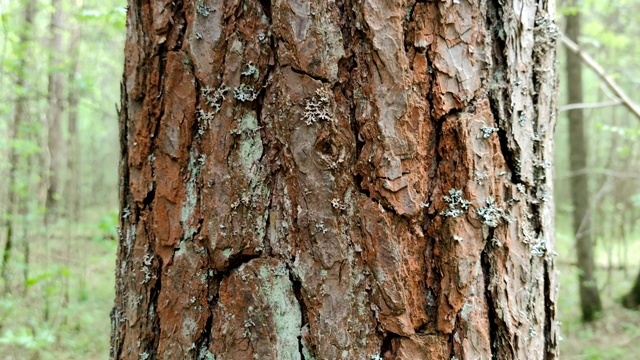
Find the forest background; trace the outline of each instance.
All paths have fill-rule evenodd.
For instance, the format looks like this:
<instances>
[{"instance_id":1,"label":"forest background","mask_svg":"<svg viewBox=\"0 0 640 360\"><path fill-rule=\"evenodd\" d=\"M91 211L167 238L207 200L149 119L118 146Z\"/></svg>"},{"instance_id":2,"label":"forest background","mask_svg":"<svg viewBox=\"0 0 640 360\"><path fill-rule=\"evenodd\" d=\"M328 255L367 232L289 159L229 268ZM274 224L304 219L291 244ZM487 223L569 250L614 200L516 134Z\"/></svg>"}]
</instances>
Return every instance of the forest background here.
<instances>
[{"instance_id":1,"label":"forest background","mask_svg":"<svg viewBox=\"0 0 640 360\"><path fill-rule=\"evenodd\" d=\"M109 313L113 304L118 211L118 174L119 148L117 112L123 61L126 7L124 0L0 0L0 211L0 354L7 359L108 359L110 326ZM562 337L561 356L565 359L633 359L640 351L640 311L624 308L622 299L631 291L640 267L640 123L590 67L582 66L583 100L569 105L565 48L559 40L560 102L555 140L555 186L557 257L560 283L559 316ZM640 89L640 1L584 0L576 3L558 2L558 28L566 29L567 19L579 17L577 38L583 51L589 54L634 101ZM588 222L594 244L595 286L602 301L602 308L591 322L583 322L578 287L579 270L573 226L575 177L585 174L589 184L583 193L590 203L583 221ZM583 107L587 166L576 171L569 163L576 143L570 141L568 110Z\"/></svg>"}]
</instances>

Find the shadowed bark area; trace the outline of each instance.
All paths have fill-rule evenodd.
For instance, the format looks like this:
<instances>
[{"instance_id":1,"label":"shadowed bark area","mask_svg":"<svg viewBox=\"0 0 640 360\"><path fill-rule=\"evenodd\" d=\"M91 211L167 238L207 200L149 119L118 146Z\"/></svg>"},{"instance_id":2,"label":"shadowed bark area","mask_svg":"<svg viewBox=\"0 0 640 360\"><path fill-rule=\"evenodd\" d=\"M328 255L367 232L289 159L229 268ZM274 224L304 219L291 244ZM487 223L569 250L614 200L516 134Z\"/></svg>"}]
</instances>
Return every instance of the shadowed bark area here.
<instances>
[{"instance_id":1,"label":"shadowed bark area","mask_svg":"<svg viewBox=\"0 0 640 360\"><path fill-rule=\"evenodd\" d=\"M555 110L555 10L552 4L445 3L399 2L385 0L306 2L280 0L204 1L157 3L130 1L121 115L121 228L115 306L112 312L112 358L273 359L434 359L517 358L552 359L557 357L552 189L550 164Z\"/></svg>"},{"instance_id":2,"label":"shadowed bark area","mask_svg":"<svg viewBox=\"0 0 640 360\"><path fill-rule=\"evenodd\" d=\"M568 111L569 126L570 164L572 175L571 197L573 206L573 226L577 256L577 263L579 271L579 287L582 316L583 321L588 322L595 320L602 309L601 301L594 273L595 269L591 228L591 217L590 196L588 184L587 159L587 149L584 114L581 108ZM567 79L567 90L568 102L571 104L583 102L581 59L577 54L567 51L566 55ZM567 22L566 34L572 40L578 43L578 37L580 33L580 13L566 16Z\"/></svg>"}]
</instances>

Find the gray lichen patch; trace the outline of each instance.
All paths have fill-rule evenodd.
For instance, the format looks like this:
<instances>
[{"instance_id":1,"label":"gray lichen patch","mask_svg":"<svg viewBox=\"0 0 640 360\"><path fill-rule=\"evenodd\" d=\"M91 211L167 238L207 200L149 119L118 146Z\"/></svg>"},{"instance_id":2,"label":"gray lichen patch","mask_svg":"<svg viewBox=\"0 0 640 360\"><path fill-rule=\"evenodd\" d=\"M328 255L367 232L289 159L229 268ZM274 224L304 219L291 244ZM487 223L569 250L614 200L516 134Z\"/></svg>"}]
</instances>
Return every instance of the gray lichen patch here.
<instances>
[{"instance_id":1,"label":"gray lichen patch","mask_svg":"<svg viewBox=\"0 0 640 360\"><path fill-rule=\"evenodd\" d=\"M250 62L245 65L245 70L241 71L241 75L246 76L253 76L256 81L259 77L260 72L258 68L251 62Z\"/></svg>"},{"instance_id":2,"label":"gray lichen patch","mask_svg":"<svg viewBox=\"0 0 640 360\"><path fill-rule=\"evenodd\" d=\"M449 191L449 196L444 196L443 199L448 205L448 208L440 213L441 216L450 217L457 217L461 215L467 211L471 202L467 200L462 197L462 190L452 188Z\"/></svg>"},{"instance_id":3,"label":"gray lichen patch","mask_svg":"<svg viewBox=\"0 0 640 360\"><path fill-rule=\"evenodd\" d=\"M234 88L234 98L242 102L250 102L256 100L258 96L258 92L251 85L247 84L242 84L238 87Z\"/></svg>"},{"instance_id":4,"label":"gray lichen patch","mask_svg":"<svg viewBox=\"0 0 640 360\"><path fill-rule=\"evenodd\" d=\"M479 216L482 223L492 228L494 228L498 226L501 220L504 220L510 223L513 219L501 208L496 206L494 198L490 197L486 201L486 207L481 207L476 210L476 214Z\"/></svg>"},{"instance_id":5,"label":"gray lichen patch","mask_svg":"<svg viewBox=\"0 0 640 360\"><path fill-rule=\"evenodd\" d=\"M199 0L197 5L196 8L196 12L204 17L208 17L212 11L213 10L204 4L204 0Z\"/></svg>"},{"instance_id":6,"label":"gray lichen patch","mask_svg":"<svg viewBox=\"0 0 640 360\"><path fill-rule=\"evenodd\" d=\"M307 100L302 118L302 119L307 125L311 125L317 122L331 122L334 118L331 100L333 96L330 90L323 87L321 87L316 90L315 94L312 98Z\"/></svg>"},{"instance_id":7,"label":"gray lichen patch","mask_svg":"<svg viewBox=\"0 0 640 360\"><path fill-rule=\"evenodd\" d=\"M499 130L499 128L496 128L488 126L485 124L483 124L480 130L481 130L481 133L482 137L486 139L490 137L492 133L500 131Z\"/></svg>"},{"instance_id":8,"label":"gray lichen patch","mask_svg":"<svg viewBox=\"0 0 640 360\"><path fill-rule=\"evenodd\" d=\"M229 89L225 84L221 84L217 89L213 89L207 86L201 89L201 95L205 98L205 103L213 108L214 113L218 113L221 109L222 103L225 99L225 94Z\"/></svg>"}]
</instances>

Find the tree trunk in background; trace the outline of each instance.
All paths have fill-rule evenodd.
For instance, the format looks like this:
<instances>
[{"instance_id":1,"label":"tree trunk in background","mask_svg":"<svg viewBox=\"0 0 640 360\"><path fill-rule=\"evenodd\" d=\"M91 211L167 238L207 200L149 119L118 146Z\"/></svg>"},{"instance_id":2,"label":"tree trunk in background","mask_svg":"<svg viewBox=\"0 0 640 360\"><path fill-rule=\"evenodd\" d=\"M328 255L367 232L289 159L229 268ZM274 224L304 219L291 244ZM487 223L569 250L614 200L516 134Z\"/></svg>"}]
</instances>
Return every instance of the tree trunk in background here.
<instances>
[{"instance_id":1,"label":"tree trunk in background","mask_svg":"<svg viewBox=\"0 0 640 360\"><path fill-rule=\"evenodd\" d=\"M591 231L591 214L588 183L587 162L587 148L585 136L583 109L578 109L568 110L569 130L570 166L572 177L571 195L573 206L573 225L577 255L577 261L579 272L579 288L583 321L587 322L595 320L602 307L597 285L594 275L595 267L593 253L593 243ZM581 63L580 56L567 50L566 54L567 80L567 89L568 101L570 103L583 103ZM577 43L580 32L580 16L579 12L573 15L566 16L567 25L566 33L569 38Z\"/></svg>"},{"instance_id":2,"label":"tree trunk in background","mask_svg":"<svg viewBox=\"0 0 640 360\"><path fill-rule=\"evenodd\" d=\"M49 52L50 50L49 71L48 102L47 120L48 124L48 153L49 159L47 179L46 213L45 222L49 223L57 217L59 209L60 196L60 192L62 188L62 172L64 165L64 141L62 133L62 117L64 110L64 96L63 83L65 74L62 68L62 54L64 50L62 36L63 12L63 5L60 0L51 0L53 11L51 16Z\"/></svg>"},{"instance_id":3,"label":"tree trunk in background","mask_svg":"<svg viewBox=\"0 0 640 360\"><path fill-rule=\"evenodd\" d=\"M71 20L66 23L69 34L68 54L70 63L68 68L67 79L67 125L66 156L65 199L64 203L67 217L75 223L79 223L79 193L80 175L78 167L78 160L80 155L78 151L78 145L79 135L77 132L77 127L79 92L77 82L79 51L81 36L81 27L80 23L73 20L73 16L68 16ZM62 307L67 308L69 301L70 281L69 277L62 277L61 282L62 290L63 294ZM74 237L71 233L71 228L67 227L68 237L66 244L66 252L68 257L72 257L71 250L72 247L71 242ZM72 14L80 13L82 5L78 0L71 4ZM78 279L80 284L84 283L84 274L81 274Z\"/></svg>"},{"instance_id":4,"label":"tree trunk in background","mask_svg":"<svg viewBox=\"0 0 640 360\"><path fill-rule=\"evenodd\" d=\"M78 220L80 205L79 189L80 183L80 173L78 167L80 154L78 150L78 142L79 136L77 132L77 126L79 94L78 84L77 83L79 52L82 28L80 23L75 22L69 23L70 31L69 49L68 52L71 62L68 74L68 93L67 97L68 107L68 116L67 163L68 175L66 179L66 186L65 190L66 196L67 212L71 219ZM81 5L76 3L73 8L78 12L81 11Z\"/></svg>"},{"instance_id":5,"label":"tree trunk in background","mask_svg":"<svg viewBox=\"0 0 640 360\"><path fill-rule=\"evenodd\" d=\"M168 3L130 1L121 115L121 218L115 307L112 312L112 359L557 359L556 291L551 167L556 88L554 2L525 3L497 2L298 1L189 1Z\"/></svg>"},{"instance_id":6,"label":"tree trunk in background","mask_svg":"<svg viewBox=\"0 0 640 360\"><path fill-rule=\"evenodd\" d=\"M633 286L629 293L623 296L622 301L623 306L629 309L636 309L640 308L640 271L636 277L636 278Z\"/></svg>"},{"instance_id":7,"label":"tree trunk in background","mask_svg":"<svg viewBox=\"0 0 640 360\"><path fill-rule=\"evenodd\" d=\"M633 286L629 293L622 297L622 302L623 306L630 309L636 309L640 308L640 271L637 275ZM634 212L635 206L629 206L628 211L631 212L629 220L629 224L634 224L638 222L638 220ZM630 152L627 156L630 158L634 158L630 154L638 154L638 147L637 142L630 144L631 148ZM628 251L623 255L625 270L625 278L628 273L627 268L628 265L627 260ZM638 163L631 163L631 161L625 169L638 169ZM632 182L627 182L626 186L633 187L639 185ZM632 225L628 231L630 234L635 230ZM629 200L628 195L633 192L628 192L625 197L627 201ZM628 250L628 246L626 242L624 248Z\"/></svg>"},{"instance_id":8,"label":"tree trunk in background","mask_svg":"<svg viewBox=\"0 0 640 360\"><path fill-rule=\"evenodd\" d=\"M28 109L27 74L29 63L30 49L32 38L32 28L35 9L34 0L28 0L25 5L24 16L24 25L19 37L20 55L18 62L15 85L17 92L14 111L10 124L9 138L15 141L25 137L25 130L23 127L29 115ZM7 183L8 189L8 197L6 205L5 224L7 233L6 240L3 251L0 273L5 285L5 292L9 290L10 284L10 280L8 274L8 267L11 260L16 231L15 215L18 208L20 195L17 188L17 178L19 163L19 155L15 145L11 144L9 151L9 166Z\"/></svg>"}]
</instances>

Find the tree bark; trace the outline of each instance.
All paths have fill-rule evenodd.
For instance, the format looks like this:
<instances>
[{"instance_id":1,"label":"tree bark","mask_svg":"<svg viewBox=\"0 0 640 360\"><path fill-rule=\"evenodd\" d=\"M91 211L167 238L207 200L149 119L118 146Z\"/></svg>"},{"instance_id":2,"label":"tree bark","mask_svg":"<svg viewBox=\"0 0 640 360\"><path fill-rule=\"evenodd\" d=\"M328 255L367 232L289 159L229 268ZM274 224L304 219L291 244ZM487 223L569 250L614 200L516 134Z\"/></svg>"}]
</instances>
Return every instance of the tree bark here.
<instances>
[{"instance_id":1,"label":"tree bark","mask_svg":"<svg viewBox=\"0 0 640 360\"><path fill-rule=\"evenodd\" d=\"M585 136L585 123L583 109L568 110L569 130L570 166L572 174L571 196L573 207L573 224L579 273L579 287L582 316L583 321L588 322L595 320L602 309L602 306L594 273L595 269L593 253L593 243L591 229L591 214L587 167L587 146ZM583 103L581 61L579 56L567 50L566 55L567 83L567 94L569 103ZM567 26L566 31L568 38L577 43L580 32L580 13L566 16Z\"/></svg>"},{"instance_id":2,"label":"tree bark","mask_svg":"<svg viewBox=\"0 0 640 360\"><path fill-rule=\"evenodd\" d=\"M398 2L383 0L311 2L193 0L162 3L130 1L121 112L121 218L115 306L112 312L112 359L154 359L557 359L557 339L551 158L556 96L554 3Z\"/></svg>"},{"instance_id":3,"label":"tree bark","mask_svg":"<svg viewBox=\"0 0 640 360\"><path fill-rule=\"evenodd\" d=\"M56 219L62 187L62 176L61 172L64 166L64 141L62 133L62 118L64 110L64 73L62 69L63 63L61 57L64 51L62 38L63 8L61 0L52 0L51 5L53 9L50 26L49 59L48 109L47 113L48 135L47 142L48 164L46 206L45 222L48 223Z\"/></svg>"}]
</instances>

